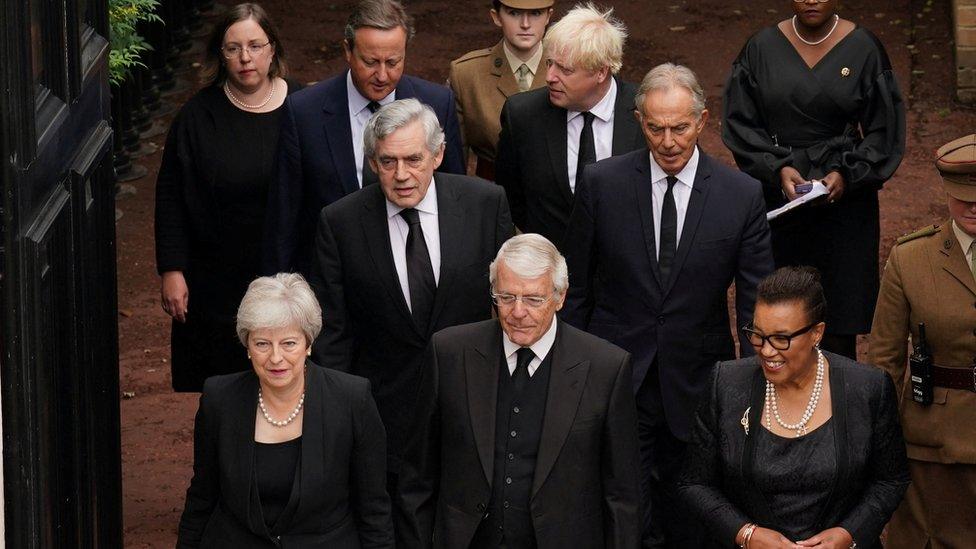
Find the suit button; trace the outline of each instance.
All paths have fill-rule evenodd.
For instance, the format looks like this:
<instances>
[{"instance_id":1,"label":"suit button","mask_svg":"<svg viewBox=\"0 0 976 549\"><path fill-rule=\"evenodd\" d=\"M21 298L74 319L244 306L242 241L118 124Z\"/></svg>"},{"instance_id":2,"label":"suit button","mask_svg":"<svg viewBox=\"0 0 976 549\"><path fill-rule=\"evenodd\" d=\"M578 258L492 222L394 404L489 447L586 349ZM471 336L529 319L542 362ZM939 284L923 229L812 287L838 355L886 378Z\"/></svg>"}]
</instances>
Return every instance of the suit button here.
<instances>
[{"instance_id":1,"label":"suit button","mask_svg":"<svg viewBox=\"0 0 976 549\"><path fill-rule=\"evenodd\" d=\"M517 414L520 413L520 408L517 406L516 405L513 409L513 412Z\"/></svg>"},{"instance_id":2,"label":"suit button","mask_svg":"<svg viewBox=\"0 0 976 549\"><path fill-rule=\"evenodd\" d=\"M505 481L507 485L513 484L512 483L512 478L510 477L506 477Z\"/></svg>"},{"instance_id":3,"label":"suit button","mask_svg":"<svg viewBox=\"0 0 976 549\"><path fill-rule=\"evenodd\" d=\"M514 430L513 429L510 433L510 435L513 439L514 438L517 436L517 432Z\"/></svg>"},{"instance_id":4,"label":"suit button","mask_svg":"<svg viewBox=\"0 0 976 549\"><path fill-rule=\"evenodd\" d=\"M509 453L507 457L509 461L513 461L514 459L514 455L513 453Z\"/></svg>"},{"instance_id":5,"label":"suit button","mask_svg":"<svg viewBox=\"0 0 976 549\"><path fill-rule=\"evenodd\" d=\"M665 323L665 318L663 315L659 315L657 320L658 320L659 325L664 325Z\"/></svg>"},{"instance_id":6,"label":"suit button","mask_svg":"<svg viewBox=\"0 0 976 549\"><path fill-rule=\"evenodd\" d=\"M482 512L486 509L486 505L483 503L479 503L477 506L478 511Z\"/></svg>"},{"instance_id":7,"label":"suit button","mask_svg":"<svg viewBox=\"0 0 976 549\"><path fill-rule=\"evenodd\" d=\"M508 501L504 501L503 503L503 507L506 509L508 509L510 507L510 503Z\"/></svg>"}]
</instances>

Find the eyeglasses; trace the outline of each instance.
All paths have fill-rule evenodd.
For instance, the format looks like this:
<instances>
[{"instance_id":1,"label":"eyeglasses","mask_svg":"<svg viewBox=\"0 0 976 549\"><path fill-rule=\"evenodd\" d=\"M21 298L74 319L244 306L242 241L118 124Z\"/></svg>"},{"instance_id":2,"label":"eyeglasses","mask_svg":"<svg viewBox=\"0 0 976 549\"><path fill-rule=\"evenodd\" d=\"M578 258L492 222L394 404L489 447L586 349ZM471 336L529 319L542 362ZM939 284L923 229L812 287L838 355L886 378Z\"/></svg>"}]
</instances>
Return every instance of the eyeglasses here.
<instances>
[{"instance_id":1,"label":"eyeglasses","mask_svg":"<svg viewBox=\"0 0 976 549\"><path fill-rule=\"evenodd\" d=\"M262 45L251 44L243 48L237 45L226 46L221 48L224 58L231 59L237 58L245 49L252 57L260 56L264 52L264 48L270 45L270 41Z\"/></svg>"},{"instance_id":2,"label":"eyeglasses","mask_svg":"<svg viewBox=\"0 0 976 549\"><path fill-rule=\"evenodd\" d=\"M795 4L796 3L806 3L811 0L793 0ZM831 0L812 0L816 3L826 3L830 1Z\"/></svg>"},{"instance_id":3,"label":"eyeglasses","mask_svg":"<svg viewBox=\"0 0 976 549\"><path fill-rule=\"evenodd\" d=\"M763 347L767 341L776 350L784 351L790 348L792 339L803 334L808 332L820 322L813 323L790 334L780 334L764 335L748 327L742 327L742 331L745 333L750 344L754 347L758 349Z\"/></svg>"},{"instance_id":4,"label":"eyeglasses","mask_svg":"<svg viewBox=\"0 0 976 549\"><path fill-rule=\"evenodd\" d=\"M547 296L518 296L510 294L500 293L502 294L491 292L492 302L499 306L513 306L516 302L521 301L523 306L534 309L542 307L553 298L554 294Z\"/></svg>"}]
</instances>

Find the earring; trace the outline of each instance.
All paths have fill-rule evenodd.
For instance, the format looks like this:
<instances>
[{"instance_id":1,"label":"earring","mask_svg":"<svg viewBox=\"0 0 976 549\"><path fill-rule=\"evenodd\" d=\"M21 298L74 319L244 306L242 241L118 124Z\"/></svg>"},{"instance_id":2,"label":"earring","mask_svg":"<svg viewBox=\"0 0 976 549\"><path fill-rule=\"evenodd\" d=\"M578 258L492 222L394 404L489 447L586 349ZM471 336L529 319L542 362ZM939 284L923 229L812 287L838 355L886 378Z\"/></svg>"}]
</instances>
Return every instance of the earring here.
<instances>
[{"instance_id":1,"label":"earring","mask_svg":"<svg viewBox=\"0 0 976 549\"><path fill-rule=\"evenodd\" d=\"M311 348L307 349L307 356L309 356L310 357L312 353L311 349L309 349Z\"/></svg>"},{"instance_id":2,"label":"earring","mask_svg":"<svg viewBox=\"0 0 976 549\"><path fill-rule=\"evenodd\" d=\"M249 359L253 358L252 357L250 353L247 353L247 358Z\"/></svg>"}]
</instances>

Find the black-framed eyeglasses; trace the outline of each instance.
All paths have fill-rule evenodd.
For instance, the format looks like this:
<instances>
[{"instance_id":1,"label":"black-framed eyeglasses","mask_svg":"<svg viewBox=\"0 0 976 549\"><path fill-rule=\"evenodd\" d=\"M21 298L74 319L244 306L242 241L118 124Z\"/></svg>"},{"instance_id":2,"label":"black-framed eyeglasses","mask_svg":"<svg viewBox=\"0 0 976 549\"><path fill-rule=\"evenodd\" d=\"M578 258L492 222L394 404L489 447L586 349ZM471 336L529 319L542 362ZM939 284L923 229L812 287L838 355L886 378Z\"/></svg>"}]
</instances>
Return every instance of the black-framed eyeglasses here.
<instances>
[{"instance_id":1,"label":"black-framed eyeglasses","mask_svg":"<svg viewBox=\"0 0 976 549\"><path fill-rule=\"evenodd\" d=\"M778 334L764 335L747 326L741 328L746 335L748 342L754 347L758 349L763 347L767 341L774 349L782 351L789 350L793 338L797 337L808 332L820 323L819 321L808 325L790 334Z\"/></svg>"}]
</instances>

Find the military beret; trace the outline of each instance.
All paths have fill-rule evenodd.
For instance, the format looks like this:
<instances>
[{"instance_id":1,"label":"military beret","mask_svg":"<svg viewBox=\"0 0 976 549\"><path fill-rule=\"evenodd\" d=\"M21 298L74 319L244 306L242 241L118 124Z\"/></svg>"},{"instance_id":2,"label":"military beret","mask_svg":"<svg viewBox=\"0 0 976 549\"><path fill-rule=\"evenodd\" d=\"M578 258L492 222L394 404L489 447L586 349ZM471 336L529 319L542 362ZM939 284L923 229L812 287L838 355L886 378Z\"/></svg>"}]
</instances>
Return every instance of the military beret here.
<instances>
[{"instance_id":1,"label":"military beret","mask_svg":"<svg viewBox=\"0 0 976 549\"><path fill-rule=\"evenodd\" d=\"M554 0L500 0L500 3L509 8L529 10L549 8L554 5Z\"/></svg>"},{"instance_id":2,"label":"military beret","mask_svg":"<svg viewBox=\"0 0 976 549\"><path fill-rule=\"evenodd\" d=\"M970 202L976 202L976 134L971 134L951 141L939 148L936 153L936 165L942 176L945 190L951 196L959 200Z\"/></svg>"}]
</instances>

